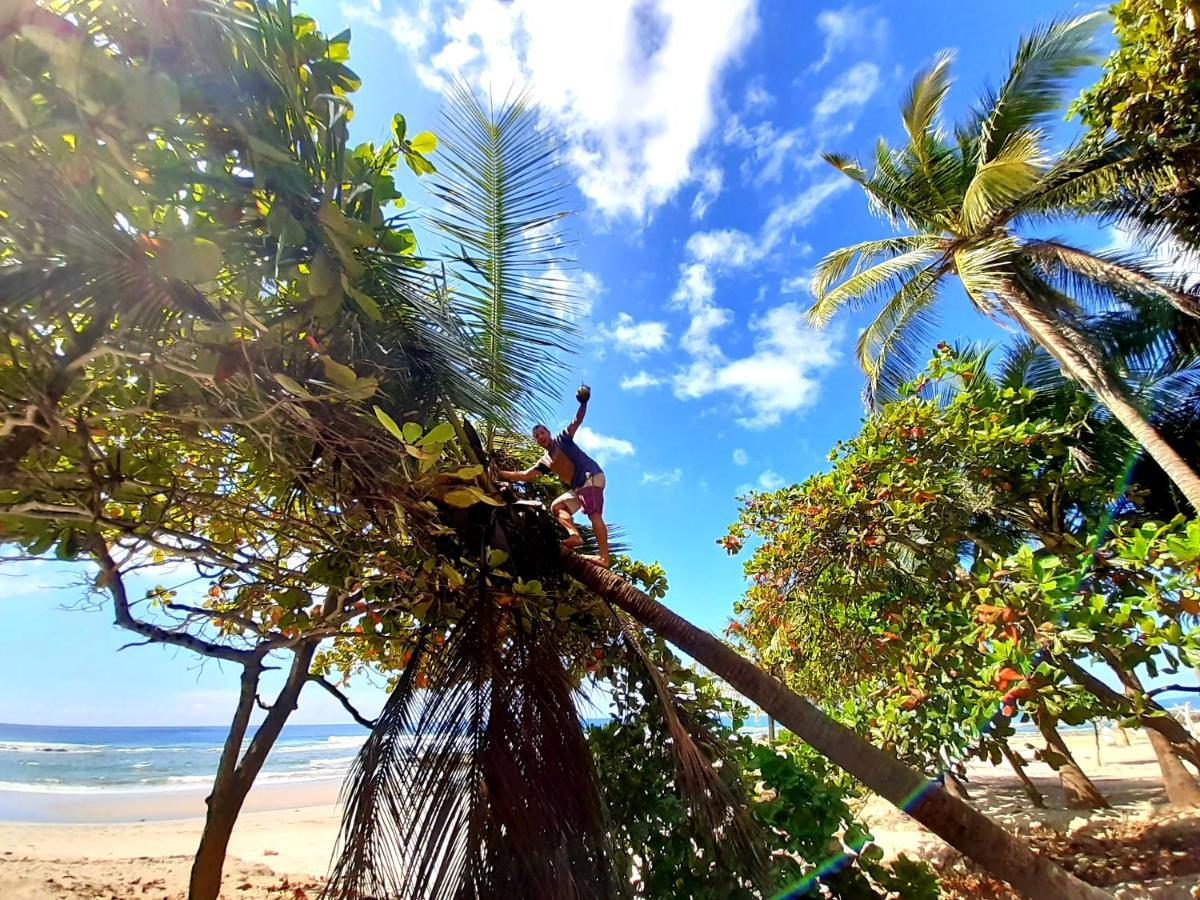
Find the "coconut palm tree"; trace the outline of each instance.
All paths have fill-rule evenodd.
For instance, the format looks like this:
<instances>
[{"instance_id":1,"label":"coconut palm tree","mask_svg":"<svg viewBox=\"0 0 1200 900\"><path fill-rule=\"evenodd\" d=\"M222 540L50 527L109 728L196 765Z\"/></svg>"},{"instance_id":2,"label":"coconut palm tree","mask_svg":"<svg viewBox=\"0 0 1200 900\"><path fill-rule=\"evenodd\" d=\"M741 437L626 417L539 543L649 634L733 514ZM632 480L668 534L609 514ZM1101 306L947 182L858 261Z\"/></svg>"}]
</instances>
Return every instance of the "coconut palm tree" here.
<instances>
[{"instance_id":1,"label":"coconut palm tree","mask_svg":"<svg viewBox=\"0 0 1200 900\"><path fill-rule=\"evenodd\" d=\"M1079 217L1128 176L1152 183L1157 174L1136 167L1129 149L1116 141L1097 148L1074 147L1054 158L1047 148L1048 115L1060 108L1060 92L1067 79L1095 59L1090 49L1099 13L1067 21L1057 21L1023 38L1002 87L984 97L950 137L939 124L939 112L951 82L947 55L916 76L901 110L908 143L896 149L880 141L871 174L851 158L827 153L826 159L865 190L874 211L909 234L859 243L832 252L820 262L810 285L815 298L808 317L823 326L842 308L881 307L858 341L856 353L868 377L868 394L879 397L910 377L924 352L935 306L955 275L972 305L986 316L1015 323L1052 356L1067 376L1094 395L1162 467L1194 507L1200 502L1200 476L1154 427L1086 331L1081 314L1086 304L1136 308L1148 299L1168 302L1189 316L1200 316L1200 299L1173 285L1158 270L1138 260L1024 233L1030 222Z\"/></svg>"}]
</instances>

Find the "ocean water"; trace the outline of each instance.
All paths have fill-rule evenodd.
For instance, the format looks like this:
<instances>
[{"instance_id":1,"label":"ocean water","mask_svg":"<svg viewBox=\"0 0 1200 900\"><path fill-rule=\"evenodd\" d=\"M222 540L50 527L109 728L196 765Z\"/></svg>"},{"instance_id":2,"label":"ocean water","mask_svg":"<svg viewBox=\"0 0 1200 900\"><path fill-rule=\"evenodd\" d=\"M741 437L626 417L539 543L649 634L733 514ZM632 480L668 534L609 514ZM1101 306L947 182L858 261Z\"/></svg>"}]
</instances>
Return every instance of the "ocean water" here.
<instances>
[{"instance_id":1,"label":"ocean water","mask_svg":"<svg viewBox=\"0 0 1200 900\"><path fill-rule=\"evenodd\" d=\"M79 727L0 724L0 790L73 794L98 792L175 790L212 784L227 729L223 727ZM363 728L353 725L285 726L258 778L258 782L288 782L341 778L368 733Z\"/></svg>"},{"instance_id":2,"label":"ocean water","mask_svg":"<svg viewBox=\"0 0 1200 900\"><path fill-rule=\"evenodd\" d=\"M0 791L71 795L120 792L168 791L211 786L227 730L225 726L167 727L85 727L0 724ZM335 725L285 725L255 783L319 781L342 778L368 733L355 724ZM765 718L748 722L747 733L765 732ZM587 725L601 724L604 719L584 719Z\"/></svg>"}]
</instances>

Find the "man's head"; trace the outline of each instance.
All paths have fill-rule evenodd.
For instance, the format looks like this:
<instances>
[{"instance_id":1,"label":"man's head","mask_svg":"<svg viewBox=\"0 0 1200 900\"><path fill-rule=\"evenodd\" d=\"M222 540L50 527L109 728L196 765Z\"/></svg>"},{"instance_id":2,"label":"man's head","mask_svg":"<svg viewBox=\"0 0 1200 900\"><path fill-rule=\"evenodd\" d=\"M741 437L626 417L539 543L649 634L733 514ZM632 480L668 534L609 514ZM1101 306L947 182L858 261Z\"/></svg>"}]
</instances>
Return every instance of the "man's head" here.
<instances>
[{"instance_id":1,"label":"man's head","mask_svg":"<svg viewBox=\"0 0 1200 900\"><path fill-rule=\"evenodd\" d=\"M539 423L535 425L532 431L532 435L535 441L544 449L549 450L553 442L551 434L548 428L544 425Z\"/></svg>"}]
</instances>

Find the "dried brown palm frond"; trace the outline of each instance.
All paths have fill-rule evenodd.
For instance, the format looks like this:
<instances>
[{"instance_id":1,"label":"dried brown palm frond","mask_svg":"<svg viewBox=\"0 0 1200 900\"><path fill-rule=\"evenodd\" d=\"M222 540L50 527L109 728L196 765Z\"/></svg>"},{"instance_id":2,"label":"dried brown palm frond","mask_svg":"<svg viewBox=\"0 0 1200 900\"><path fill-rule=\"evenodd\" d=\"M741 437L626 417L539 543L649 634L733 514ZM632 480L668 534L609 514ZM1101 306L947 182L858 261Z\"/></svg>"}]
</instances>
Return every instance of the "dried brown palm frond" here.
<instances>
[{"instance_id":1,"label":"dried brown palm frond","mask_svg":"<svg viewBox=\"0 0 1200 900\"><path fill-rule=\"evenodd\" d=\"M478 590L444 603L439 626L428 628L419 651L405 671L347 778L343 794L347 806L337 856L324 896L342 898L598 898L618 897L623 890L614 870L605 813L576 706L571 679L546 631L512 607L502 607L486 588L482 571Z\"/></svg>"},{"instance_id":2,"label":"dried brown palm frond","mask_svg":"<svg viewBox=\"0 0 1200 900\"><path fill-rule=\"evenodd\" d=\"M727 781L713 763L719 762L723 770L732 762L719 738L709 730L706 723L691 714L686 704L671 688L659 667L644 647L638 628L625 613L614 608L613 613L621 632L632 652L631 657L640 663L655 691L678 773L677 786L681 796L689 805L697 843L710 849L716 854L735 858L757 883L763 884L768 873L764 839L748 813L748 799L739 781Z\"/></svg>"}]
</instances>

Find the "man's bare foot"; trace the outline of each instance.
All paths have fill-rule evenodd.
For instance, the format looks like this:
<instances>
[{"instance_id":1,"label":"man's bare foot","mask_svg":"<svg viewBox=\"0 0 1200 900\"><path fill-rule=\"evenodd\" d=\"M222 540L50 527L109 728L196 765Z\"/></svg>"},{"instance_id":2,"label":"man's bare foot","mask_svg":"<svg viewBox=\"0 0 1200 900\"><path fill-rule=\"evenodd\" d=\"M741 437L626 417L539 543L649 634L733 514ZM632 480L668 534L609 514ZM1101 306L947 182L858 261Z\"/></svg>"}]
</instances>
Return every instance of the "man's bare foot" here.
<instances>
[{"instance_id":1,"label":"man's bare foot","mask_svg":"<svg viewBox=\"0 0 1200 900\"><path fill-rule=\"evenodd\" d=\"M575 549L583 544L583 540L581 536L577 534L569 535L562 543L563 547L570 549Z\"/></svg>"}]
</instances>

